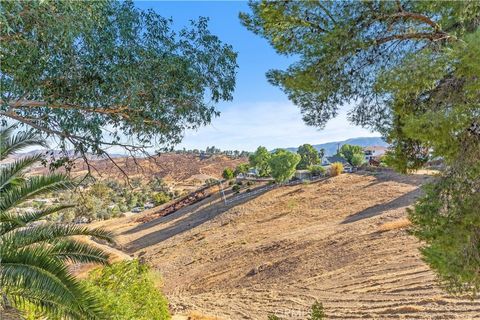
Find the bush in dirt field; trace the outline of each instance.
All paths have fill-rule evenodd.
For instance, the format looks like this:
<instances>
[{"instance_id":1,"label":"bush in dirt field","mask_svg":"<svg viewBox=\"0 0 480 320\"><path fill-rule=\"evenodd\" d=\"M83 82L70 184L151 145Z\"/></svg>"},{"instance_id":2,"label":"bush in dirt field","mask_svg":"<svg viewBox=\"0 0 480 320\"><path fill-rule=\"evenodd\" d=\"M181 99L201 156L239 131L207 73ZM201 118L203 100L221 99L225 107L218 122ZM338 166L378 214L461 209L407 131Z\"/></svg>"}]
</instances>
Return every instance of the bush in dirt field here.
<instances>
[{"instance_id":1,"label":"bush in dirt field","mask_svg":"<svg viewBox=\"0 0 480 320\"><path fill-rule=\"evenodd\" d=\"M333 177L333 176L337 176L341 174L342 173L344 168L343 169L343 164L339 162L335 162L333 163L332 163L329 169L329 175Z\"/></svg>"},{"instance_id":2,"label":"bush in dirt field","mask_svg":"<svg viewBox=\"0 0 480 320\"><path fill-rule=\"evenodd\" d=\"M233 186L232 189L233 192L238 193L240 190L240 185L237 184Z\"/></svg>"}]
</instances>

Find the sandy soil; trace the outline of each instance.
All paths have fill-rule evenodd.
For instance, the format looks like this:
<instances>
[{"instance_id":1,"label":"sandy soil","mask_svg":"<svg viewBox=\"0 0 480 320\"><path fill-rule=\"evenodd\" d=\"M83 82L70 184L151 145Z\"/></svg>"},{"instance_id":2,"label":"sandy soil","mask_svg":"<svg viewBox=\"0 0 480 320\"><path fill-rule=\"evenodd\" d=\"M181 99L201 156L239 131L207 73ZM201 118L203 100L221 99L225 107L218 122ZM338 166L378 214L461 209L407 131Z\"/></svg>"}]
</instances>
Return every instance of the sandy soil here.
<instances>
[{"instance_id":1,"label":"sandy soil","mask_svg":"<svg viewBox=\"0 0 480 320\"><path fill-rule=\"evenodd\" d=\"M127 218L113 222L108 222L108 226L119 234L118 240L123 250L149 263L163 274L165 285L164 289L176 314L187 314L192 311L225 319L267 319L268 314L275 313L283 319L305 319L310 305L316 300L323 302L329 319L399 319L480 319L480 301L450 296L440 289L433 274L421 259L418 251L419 243L402 228L380 232L383 223L405 218L405 210L420 193L419 186L429 178L425 175L401 176L390 173L346 174L320 182L280 188L225 206L217 195L173 214L144 224L137 224Z\"/></svg>"}]
</instances>

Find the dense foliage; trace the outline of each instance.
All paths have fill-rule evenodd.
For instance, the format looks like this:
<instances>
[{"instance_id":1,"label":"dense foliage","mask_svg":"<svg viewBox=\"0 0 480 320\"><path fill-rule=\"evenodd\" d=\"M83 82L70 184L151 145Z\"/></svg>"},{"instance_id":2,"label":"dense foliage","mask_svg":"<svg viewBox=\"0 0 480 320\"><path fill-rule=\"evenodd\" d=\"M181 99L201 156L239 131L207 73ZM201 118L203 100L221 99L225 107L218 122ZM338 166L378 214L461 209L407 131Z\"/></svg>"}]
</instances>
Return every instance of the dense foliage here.
<instances>
[{"instance_id":1,"label":"dense foliage","mask_svg":"<svg viewBox=\"0 0 480 320\"><path fill-rule=\"evenodd\" d=\"M346 144L342 145L342 146L339 151L339 155L345 159L351 165L355 167L361 165L365 160L364 152L362 147L353 145Z\"/></svg>"},{"instance_id":2,"label":"dense foliage","mask_svg":"<svg viewBox=\"0 0 480 320\"><path fill-rule=\"evenodd\" d=\"M235 168L234 173L234 175L237 176L240 174L244 174L248 173L249 169L250 169L250 165L247 163L242 163L244 164L240 164Z\"/></svg>"},{"instance_id":3,"label":"dense foliage","mask_svg":"<svg viewBox=\"0 0 480 320\"><path fill-rule=\"evenodd\" d=\"M225 168L222 173L222 177L227 180L229 180L233 179L235 175L234 174L234 170L230 168Z\"/></svg>"},{"instance_id":4,"label":"dense foliage","mask_svg":"<svg viewBox=\"0 0 480 320\"><path fill-rule=\"evenodd\" d=\"M115 180L84 181L81 187L74 190L69 190L52 194L46 194L44 200L48 200L54 202L59 200L68 201L76 204L76 206L51 215L49 220L67 222L75 221L80 222L90 222L96 220L106 220L112 218L119 217L135 208L145 208L149 205L161 205L180 195L178 191L171 191L170 187L159 178L155 178L150 181L146 182L138 178L132 178L129 185ZM27 209L32 207L42 209L46 204L34 200L24 204L23 207Z\"/></svg>"},{"instance_id":5,"label":"dense foliage","mask_svg":"<svg viewBox=\"0 0 480 320\"><path fill-rule=\"evenodd\" d=\"M312 145L308 144L304 144L298 147L297 152L299 156L300 154L301 159L297 166L297 169L306 169L311 166L320 164L321 160L321 159L318 152L317 151Z\"/></svg>"},{"instance_id":6,"label":"dense foliage","mask_svg":"<svg viewBox=\"0 0 480 320\"><path fill-rule=\"evenodd\" d=\"M156 286L158 280L146 265L141 264L136 260L132 260L113 264L109 266L92 271L89 276L84 282L86 286L100 302L103 307L105 318L115 320L128 320L132 319L143 320L149 320L153 319L162 320L170 319L167 300Z\"/></svg>"},{"instance_id":7,"label":"dense foliage","mask_svg":"<svg viewBox=\"0 0 480 320\"><path fill-rule=\"evenodd\" d=\"M34 211L23 211L16 208L23 202L46 193L71 188L72 184L65 175L55 174L29 177L25 176L26 170L41 159L39 155L22 158L1 167L0 174L0 285L2 297L0 304L0 314L11 308L24 309L33 307L41 315L57 316L66 319L95 319L102 318L101 307L95 297L78 282L69 272L67 263L106 263L108 255L98 248L78 240L74 236L84 235L104 240L111 240L111 234L101 229L91 229L71 224L51 223L44 221L46 217L71 206L65 204L53 205ZM14 127L0 129L0 161L8 156L27 147L37 145L45 146L45 142L31 131L13 134Z\"/></svg>"},{"instance_id":8,"label":"dense foliage","mask_svg":"<svg viewBox=\"0 0 480 320\"><path fill-rule=\"evenodd\" d=\"M267 75L272 84L280 86L294 103L300 107L305 121L309 125L323 127L328 120L337 115L339 106L355 102L349 116L352 122L379 130L392 145L393 152L389 156L389 161L402 173L417 169L436 156L444 161L446 169L427 191L411 215L416 235L427 242L422 252L425 259L452 290L476 292L480 285L480 230L478 200L480 189L480 76L480 2L476 1L398 1L272 1L250 2L251 14L241 13L241 21L252 31L266 38L279 53L299 57L286 71L272 70Z\"/></svg>"},{"instance_id":9,"label":"dense foliage","mask_svg":"<svg viewBox=\"0 0 480 320\"><path fill-rule=\"evenodd\" d=\"M4 1L0 2L1 54L0 81L1 85L0 114L2 119L13 119L57 138L61 149L73 148L77 152L103 154L107 147L120 146L131 152L144 148L179 142L185 128L193 128L209 123L212 117L218 114L214 107L218 101L231 99L235 83L236 53L208 31L205 17L192 22L190 27L175 33L171 20L160 16L153 11L141 11L130 1L101 0L97 1Z\"/></svg>"},{"instance_id":10,"label":"dense foliage","mask_svg":"<svg viewBox=\"0 0 480 320\"><path fill-rule=\"evenodd\" d=\"M316 166L310 166L308 169L314 177L315 176L320 176L325 174L326 173L326 169L323 167L319 165L314 165Z\"/></svg>"},{"instance_id":11,"label":"dense foliage","mask_svg":"<svg viewBox=\"0 0 480 320\"><path fill-rule=\"evenodd\" d=\"M264 177L266 177L270 175L270 168L269 161L271 157L271 155L269 151L264 147L263 146L259 146L254 153L252 153L249 157L249 162L250 166L257 169L258 171L259 176Z\"/></svg>"},{"instance_id":12,"label":"dense foliage","mask_svg":"<svg viewBox=\"0 0 480 320\"><path fill-rule=\"evenodd\" d=\"M269 164L271 171L271 175L275 180L277 182L284 182L291 178L294 174L297 166L300 161L301 157L297 154L281 149L277 149L272 155L269 160Z\"/></svg>"}]
</instances>

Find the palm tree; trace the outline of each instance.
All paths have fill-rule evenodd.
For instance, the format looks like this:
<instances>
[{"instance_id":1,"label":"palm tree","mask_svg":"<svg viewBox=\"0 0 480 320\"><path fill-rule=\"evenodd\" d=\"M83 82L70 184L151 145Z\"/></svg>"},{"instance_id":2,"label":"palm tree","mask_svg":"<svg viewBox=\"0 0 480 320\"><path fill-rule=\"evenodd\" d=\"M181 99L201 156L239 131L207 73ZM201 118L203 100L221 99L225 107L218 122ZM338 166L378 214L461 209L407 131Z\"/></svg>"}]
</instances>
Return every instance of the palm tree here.
<instances>
[{"instance_id":1,"label":"palm tree","mask_svg":"<svg viewBox=\"0 0 480 320\"><path fill-rule=\"evenodd\" d=\"M23 212L15 208L28 200L43 194L73 187L73 183L64 174L55 174L27 177L24 172L35 163L41 160L41 155L32 155L1 166L0 173L0 293L2 297L0 301L0 313L10 310L21 309L33 304L36 310L49 316L65 319L101 319L101 309L95 300L94 296L83 287L68 270L68 263L107 263L108 255L98 248L73 238L80 235L111 241L113 236L107 231L100 229L93 229L73 224L62 224L43 221L45 217L72 205L57 205L33 212ZM46 146L46 142L32 131L14 133L14 127L0 128L0 162L20 150L33 145Z\"/></svg>"}]
</instances>

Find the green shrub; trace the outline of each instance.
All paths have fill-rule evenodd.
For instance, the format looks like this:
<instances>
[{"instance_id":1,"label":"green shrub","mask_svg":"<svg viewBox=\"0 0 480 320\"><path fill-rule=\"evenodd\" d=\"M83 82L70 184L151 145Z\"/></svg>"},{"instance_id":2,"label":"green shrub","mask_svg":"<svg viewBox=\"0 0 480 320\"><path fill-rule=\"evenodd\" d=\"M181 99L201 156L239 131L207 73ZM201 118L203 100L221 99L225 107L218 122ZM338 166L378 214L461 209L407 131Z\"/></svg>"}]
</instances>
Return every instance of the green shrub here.
<instances>
[{"instance_id":1,"label":"green shrub","mask_svg":"<svg viewBox=\"0 0 480 320\"><path fill-rule=\"evenodd\" d=\"M233 192L238 193L240 190L240 186L237 184L233 186L232 189Z\"/></svg>"},{"instance_id":2,"label":"green shrub","mask_svg":"<svg viewBox=\"0 0 480 320\"><path fill-rule=\"evenodd\" d=\"M159 192L155 194L154 193L153 200L157 206L168 202L172 199L171 198L167 193L163 192Z\"/></svg>"},{"instance_id":3,"label":"green shrub","mask_svg":"<svg viewBox=\"0 0 480 320\"><path fill-rule=\"evenodd\" d=\"M325 174L326 170L324 167L320 166L316 165L318 166L310 166L309 169L310 173L314 176L320 176Z\"/></svg>"},{"instance_id":4,"label":"green shrub","mask_svg":"<svg viewBox=\"0 0 480 320\"><path fill-rule=\"evenodd\" d=\"M234 178L234 173L233 169L229 168L225 168L222 174L222 177L227 180L230 180Z\"/></svg>"},{"instance_id":5,"label":"green shrub","mask_svg":"<svg viewBox=\"0 0 480 320\"><path fill-rule=\"evenodd\" d=\"M321 303L317 301L312 305L311 314L308 320L323 320L325 317L325 315L322 303Z\"/></svg>"},{"instance_id":6,"label":"green shrub","mask_svg":"<svg viewBox=\"0 0 480 320\"><path fill-rule=\"evenodd\" d=\"M340 175L343 171L343 164L339 162L336 162L332 163L329 169L329 173L331 177Z\"/></svg>"},{"instance_id":7,"label":"green shrub","mask_svg":"<svg viewBox=\"0 0 480 320\"><path fill-rule=\"evenodd\" d=\"M239 165L235 168L234 175L237 176L240 174L246 174L249 170L249 165L248 163L244 163Z\"/></svg>"},{"instance_id":8,"label":"green shrub","mask_svg":"<svg viewBox=\"0 0 480 320\"><path fill-rule=\"evenodd\" d=\"M87 280L83 280L85 285L97 298L103 307L105 318L119 320L128 320L132 319L141 320L160 319L158 320L170 319L167 300L155 285L155 278L146 265L141 264L136 260L116 263L106 267L92 271Z\"/></svg>"}]
</instances>

